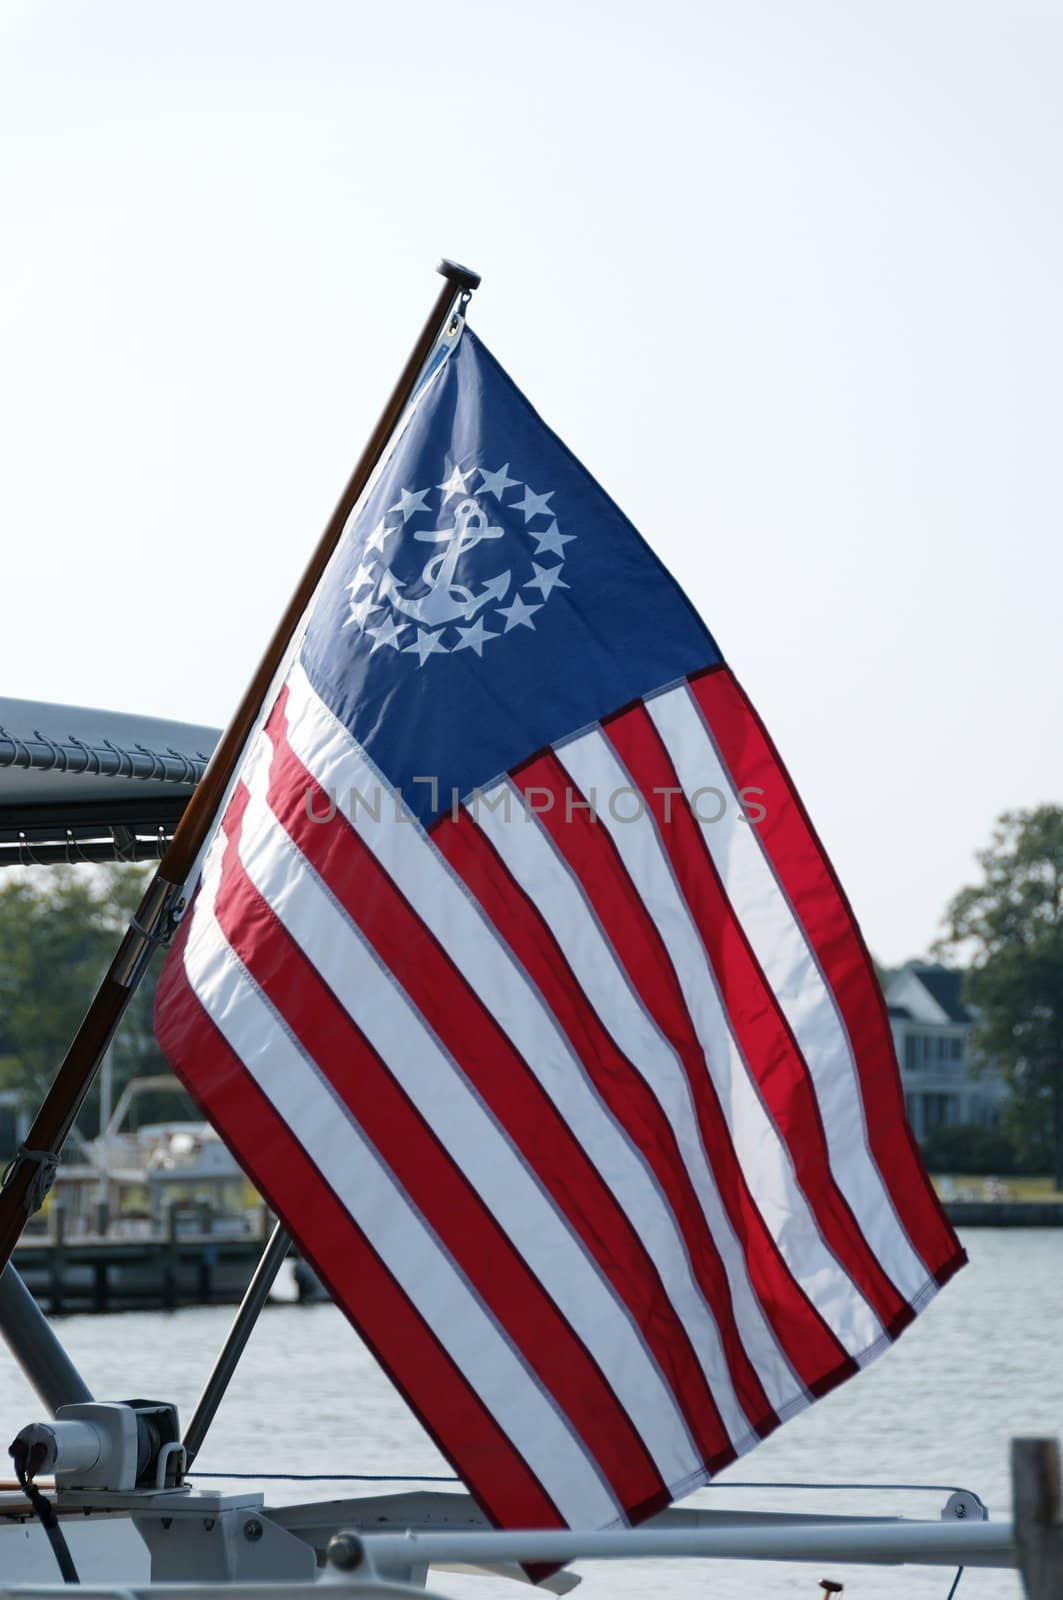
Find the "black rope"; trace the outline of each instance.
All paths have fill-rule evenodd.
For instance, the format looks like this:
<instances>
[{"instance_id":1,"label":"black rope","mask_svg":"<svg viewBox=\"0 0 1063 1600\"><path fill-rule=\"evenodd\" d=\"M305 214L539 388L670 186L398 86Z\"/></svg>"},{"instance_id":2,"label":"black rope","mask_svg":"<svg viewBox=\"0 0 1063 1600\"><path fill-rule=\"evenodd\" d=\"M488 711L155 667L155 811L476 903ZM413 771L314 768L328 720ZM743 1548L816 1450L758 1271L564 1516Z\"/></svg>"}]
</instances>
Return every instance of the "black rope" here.
<instances>
[{"instance_id":1,"label":"black rope","mask_svg":"<svg viewBox=\"0 0 1063 1600\"><path fill-rule=\"evenodd\" d=\"M953 1600L965 1569L961 1566L958 1567L948 1594L945 1600Z\"/></svg>"},{"instance_id":2,"label":"black rope","mask_svg":"<svg viewBox=\"0 0 1063 1600\"><path fill-rule=\"evenodd\" d=\"M966 1493L978 1500L980 1498L971 1491L955 1485L865 1482L853 1483L839 1481L821 1482L786 1481L775 1482L761 1481L729 1481L711 1481L706 1487L713 1490L750 1488L759 1489L857 1490L871 1492L882 1490L902 1492Z\"/></svg>"},{"instance_id":3,"label":"black rope","mask_svg":"<svg viewBox=\"0 0 1063 1600\"><path fill-rule=\"evenodd\" d=\"M267 1481L326 1482L423 1482L453 1483L463 1481L455 1475L395 1474L342 1474L338 1473L320 1474L243 1472L202 1472L197 1469L189 1473L190 1478Z\"/></svg>"},{"instance_id":4,"label":"black rope","mask_svg":"<svg viewBox=\"0 0 1063 1600\"><path fill-rule=\"evenodd\" d=\"M76 1584L80 1581L61 1527L52 1504L31 1479L43 1454L43 1446L36 1446L33 1454L41 1453L36 1464L32 1461L24 1443L16 1439L10 1448L18 1481L44 1529L56 1559L64 1582Z\"/></svg>"},{"instance_id":5,"label":"black rope","mask_svg":"<svg viewBox=\"0 0 1063 1600\"><path fill-rule=\"evenodd\" d=\"M24 1163L33 1165L34 1170L28 1182L23 1201L27 1216L31 1216L41 1208L54 1183L59 1163L58 1153L52 1150L34 1150L23 1143L19 1145L17 1151L7 1166L0 1181L0 1188L6 1187L20 1165Z\"/></svg>"}]
</instances>

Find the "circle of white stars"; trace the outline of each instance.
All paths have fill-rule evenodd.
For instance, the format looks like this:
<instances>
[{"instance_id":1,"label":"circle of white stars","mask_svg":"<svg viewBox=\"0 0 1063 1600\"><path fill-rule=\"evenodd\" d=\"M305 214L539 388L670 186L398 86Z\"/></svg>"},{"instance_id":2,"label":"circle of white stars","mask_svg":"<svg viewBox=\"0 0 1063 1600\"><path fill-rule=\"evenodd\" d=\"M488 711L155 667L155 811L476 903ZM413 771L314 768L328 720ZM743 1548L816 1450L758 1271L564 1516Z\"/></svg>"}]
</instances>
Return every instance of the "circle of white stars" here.
<instances>
[{"instance_id":1,"label":"circle of white stars","mask_svg":"<svg viewBox=\"0 0 1063 1600\"><path fill-rule=\"evenodd\" d=\"M566 546L577 536L561 534L551 502L555 492L536 493L529 484L509 476L509 461L494 470L474 465L464 471L454 464L441 484L418 490L404 489L368 536L357 568L347 588L350 598L347 624L359 627L372 641L370 655L382 649L417 656L420 668L433 656L471 650L482 660L486 646L521 627L535 632L535 617L556 590L570 587L562 578ZM441 492L440 511L453 499L476 498L487 510L492 496L500 509L523 514L523 530L534 543L531 577L511 591L509 604L486 605L468 624L449 622L433 630L403 615L390 604L395 585L388 566L388 543L415 516L435 510L427 502L434 488ZM517 490L524 490L520 498L504 498ZM533 591L536 599L527 599L521 591ZM487 626L502 622L501 632ZM546 563L540 557L558 558Z\"/></svg>"}]
</instances>

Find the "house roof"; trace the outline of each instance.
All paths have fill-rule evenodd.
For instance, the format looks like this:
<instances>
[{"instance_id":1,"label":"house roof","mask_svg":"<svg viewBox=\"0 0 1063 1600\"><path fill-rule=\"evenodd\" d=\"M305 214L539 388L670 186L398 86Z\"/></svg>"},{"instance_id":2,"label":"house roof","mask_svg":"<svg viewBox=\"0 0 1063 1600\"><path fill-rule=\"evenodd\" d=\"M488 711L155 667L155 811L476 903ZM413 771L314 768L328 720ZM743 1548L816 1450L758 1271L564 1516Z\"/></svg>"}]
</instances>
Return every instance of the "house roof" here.
<instances>
[{"instance_id":1,"label":"house roof","mask_svg":"<svg viewBox=\"0 0 1063 1600\"><path fill-rule=\"evenodd\" d=\"M950 1022L966 1024L972 1021L972 1013L962 1002L962 972L949 970L939 965L914 965L912 970L931 996L946 1014Z\"/></svg>"}]
</instances>

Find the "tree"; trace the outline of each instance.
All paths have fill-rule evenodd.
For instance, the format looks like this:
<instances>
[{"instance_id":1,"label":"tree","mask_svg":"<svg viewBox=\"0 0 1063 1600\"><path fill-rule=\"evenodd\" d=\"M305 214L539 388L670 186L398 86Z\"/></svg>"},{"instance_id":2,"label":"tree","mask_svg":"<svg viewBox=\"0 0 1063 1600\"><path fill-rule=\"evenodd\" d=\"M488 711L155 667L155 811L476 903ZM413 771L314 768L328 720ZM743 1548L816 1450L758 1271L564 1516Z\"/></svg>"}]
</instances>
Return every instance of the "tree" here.
<instances>
[{"instance_id":1,"label":"tree","mask_svg":"<svg viewBox=\"0 0 1063 1600\"><path fill-rule=\"evenodd\" d=\"M131 867L88 868L49 868L0 885L0 1087L17 1089L28 1107L35 1111L117 947L121 935L143 892L144 872ZM167 1070L152 1035L151 1017L155 976L150 972L133 1000L112 1048L115 1096L133 1075ZM91 1137L98 1129L98 1089L95 1085L78 1121L84 1133Z\"/></svg>"},{"instance_id":2,"label":"tree","mask_svg":"<svg viewBox=\"0 0 1063 1600\"><path fill-rule=\"evenodd\" d=\"M1007 1128L959 1124L940 1127L929 1133L921 1142L922 1154L928 1170L934 1173L991 1176L1008 1176L1040 1171L1041 1167L1036 1161L1024 1160L1017 1149L1015 1140Z\"/></svg>"},{"instance_id":3,"label":"tree","mask_svg":"<svg viewBox=\"0 0 1063 1600\"><path fill-rule=\"evenodd\" d=\"M1063 1188L1063 806L1044 805L1031 810L1006 813L999 818L989 847L977 855L983 881L960 890L946 910L946 931L938 948L963 953L970 963L965 983L965 995L977 1013L975 1043L982 1056L1000 1066L1011 1088L1010 1126L1020 1150L1027 1155L1042 1154L1043 1167L1053 1171L1057 1188Z\"/></svg>"}]
</instances>

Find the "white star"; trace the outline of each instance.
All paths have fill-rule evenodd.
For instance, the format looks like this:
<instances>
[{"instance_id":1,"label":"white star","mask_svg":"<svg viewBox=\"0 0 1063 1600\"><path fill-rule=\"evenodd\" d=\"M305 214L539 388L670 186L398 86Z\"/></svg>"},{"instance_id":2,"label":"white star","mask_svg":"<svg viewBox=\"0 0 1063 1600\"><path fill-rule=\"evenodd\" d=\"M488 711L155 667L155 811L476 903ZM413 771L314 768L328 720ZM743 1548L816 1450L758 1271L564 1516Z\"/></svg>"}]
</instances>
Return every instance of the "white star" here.
<instances>
[{"instance_id":1,"label":"white star","mask_svg":"<svg viewBox=\"0 0 1063 1600\"><path fill-rule=\"evenodd\" d=\"M370 593L361 600L350 603L350 613L344 625L354 625L364 629L368 615L380 606L380 601L374 594Z\"/></svg>"},{"instance_id":2,"label":"white star","mask_svg":"<svg viewBox=\"0 0 1063 1600\"><path fill-rule=\"evenodd\" d=\"M547 600L555 587L570 588L568 584L562 581L561 576L562 566L546 567L533 561L535 576L521 587L539 588L544 601Z\"/></svg>"},{"instance_id":3,"label":"white star","mask_svg":"<svg viewBox=\"0 0 1063 1600\"><path fill-rule=\"evenodd\" d=\"M552 553L561 557L564 553L563 546L574 539L574 535L560 535L556 519L545 532L536 532L530 535L538 540L534 554Z\"/></svg>"},{"instance_id":4,"label":"white star","mask_svg":"<svg viewBox=\"0 0 1063 1600\"><path fill-rule=\"evenodd\" d=\"M525 493L523 499L513 503L513 508L523 511L526 524L534 517L540 514L553 515L549 502L553 496L554 491L540 495L531 490L529 485L525 485Z\"/></svg>"},{"instance_id":5,"label":"white star","mask_svg":"<svg viewBox=\"0 0 1063 1600\"><path fill-rule=\"evenodd\" d=\"M404 525L415 513L428 509L424 502L430 492L430 488L414 493L403 489L400 493L400 502L388 510L401 512Z\"/></svg>"},{"instance_id":6,"label":"white star","mask_svg":"<svg viewBox=\"0 0 1063 1600\"><path fill-rule=\"evenodd\" d=\"M394 618L388 616L381 625L365 630L374 640L370 654L374 653L379 647L388 646L397 651L401 648L396 641L409 625L404 622L396 624Z\"/></svg>"},{"instance_id":7,"label":"white star","mask_svg":"<svg viewBox=\"0 0 1063 1600\"><path fill-rule=\"evenodd\" d=\"M503 493L510 487L516 486L519 480L508 478L509 461L503 467L494 472L489 472L484 469L480 469L482 481L477 492L494 494L497 499L501 500Z\"/></svg>"},{"instance_id":8,"label":"white star","mask_svg":"<svg viewBox=\"0 0 1063 1600\"><path fill-rule=\"evenodd\" d=\"M466 481L476 469L472 467L463 473L455 464L447 480L438 486L443 492L441 504L445 504L448 499L457 495L468 495Z\"/></svg>"},{"instance_id":9,"label":"white star","mask_svg":"<svg viewBox=\"0 0 1063 1600\"><path fill-rule=\"evenodd\" d=\"M352 598L359 590L367 585L375 583L375 577L362 562L356 570L352 579L346 587Z\"/></svg>"},{"instance_id":10,"label":"white star","mask_svg":"<svg viewBox=\"0 0 1063 1600\"><path fill-rule=\"evenodd\" d=\"M378 550L382 551L386 539L399 530L395 527L390 528L386 527L386 519L382 518L379 524L370 534L365 546L365 554Z\"/></svg>"},{"instance_id":11,"label":"white star","mask_svg":"<svg viewBox=\"0 0 1063 1600\"><path fill-rule=\"evenodd\" d=\"M460 636L459 642L452 647L452 653L467 648L471 648L475 650L478 657L482 658L484 642L501 636L485 630L483 617L479 616L469 627L459 627L457 631Z\"/></svg>"},{"instance_id":12,"label":"white star","mask_svg":"<svg viewBox=\"0 0 1063 1600\"><path fill-rule=\"evenodd\" d=\"M416 641L404 647L404 653L417 653L419 657L419 666L423 667L427 659L435 653L447 653L447 647L441 643L441 630L432 633L418 628Z\"/></svg>"},{"instance_id":13,"label":"white star","mask_svg":"<svg viewBox=\"0 0 1063 1600\"><path fill-rule=\"evenodd\" d=\"M499 606L498 610L500 614L506 617L505 633L518 626L525 626L534 631L534 624L531 619L536 611L542 608L541 605L529 605L517 594L508 607Z\"/></svg>"}]
</instances>

